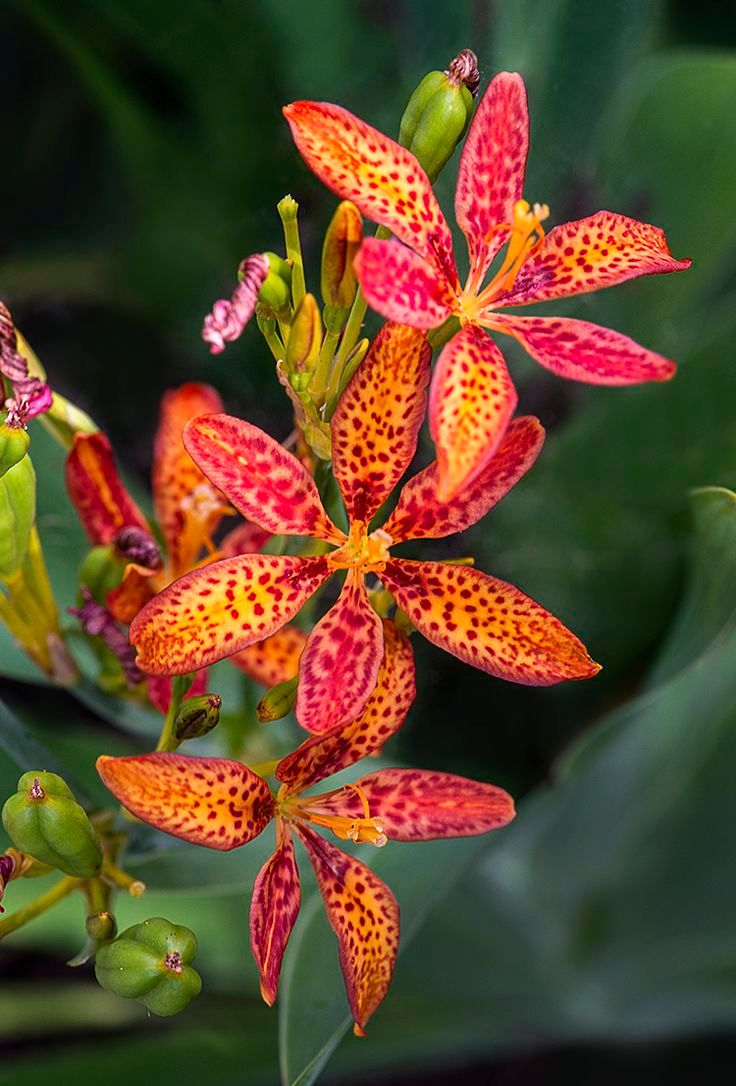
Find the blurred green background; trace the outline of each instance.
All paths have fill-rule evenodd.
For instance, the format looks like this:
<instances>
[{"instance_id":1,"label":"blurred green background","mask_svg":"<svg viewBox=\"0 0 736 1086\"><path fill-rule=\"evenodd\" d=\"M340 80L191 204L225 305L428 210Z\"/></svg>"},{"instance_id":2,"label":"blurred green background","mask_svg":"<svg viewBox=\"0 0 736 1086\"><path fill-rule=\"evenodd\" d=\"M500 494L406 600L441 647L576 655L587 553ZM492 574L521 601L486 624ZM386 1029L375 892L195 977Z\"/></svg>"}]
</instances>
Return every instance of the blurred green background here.
<instances>
[{"instance_id":1,"label":"blurred green background","mask_svg":"<svg viewBox=\"0 0 736 1086\"><path fill-rule=\"evenodd\" d=\"M96 988L88 970L68 970L63 962L78 949L81 919L74 901L9 939L0 952L0 1082L57 1082L218 1081L351 1084L535 1083L633 1081L721 1082L736 1059L736 880L733 856L736 732L736 504L724 487L736 486L736 218L736 8L710 0L506 0L440 3L430 0L313 0L308 6L273 0L17 1L0 8L0 84L6 147L1 175L0 292L44 363L56 388L84 407L111 436L134 486L145 489L159 395L184 379L210 380L230 409L285 437L290 413L255 327L218 359L208 355L198 331L214 298L229 295L240 257L281 245L275 202L288 191L298 199L308 268L316 285L321 234L336 203L306 170L291 142L279 107L296 97L334 100L392 134L415 83L466 45L478 52L484 83L498 68L520 69L528 83L533 126L526 195L550 203L553 224L607 207L663 226L676 256L695 259L690 273L635 282L553 308L617 328L681 363L670 385L611 391L564 383L509 350L524 412L539 413L550 434L540 462L499 510L449 549L530 592L578 632L605 669L595 681L549 690L520 689L489 679L415 639L421 693L391 758L472 775L506 786L520 800L518 821L490 841L397 846L370 858L396 890L404 913L405 942L393 989L363 1042L342 1038L345 1009L334 940L320 911L307 904L288 956L278 1013L262 1006L247 949L247 890L267 843L222 858L146 837L138 843L139 871L151 888L143 902L120 902L122 924L160 913L197 930L205 993L182 1019L162 1022ZM154 726L144 713L118 714L86 688L75 697L41 686L5 637L0 642L2 796L22 769L51 757L95 799L105 798L90 769L96 753L146 749ZM73 574L84 547L60 483L61 456L40 431L33 434L42 533L62 607L73 603ZM257 693L222 669L225 709L250 718ZM450 213L456 157L437 187ZM15 882L7 903L21 902L29 887ZM295 734L287 723L272 734L285 746ZM427 556L447 556L447 543L424 548Z\"/></svg>"}]
</instances>

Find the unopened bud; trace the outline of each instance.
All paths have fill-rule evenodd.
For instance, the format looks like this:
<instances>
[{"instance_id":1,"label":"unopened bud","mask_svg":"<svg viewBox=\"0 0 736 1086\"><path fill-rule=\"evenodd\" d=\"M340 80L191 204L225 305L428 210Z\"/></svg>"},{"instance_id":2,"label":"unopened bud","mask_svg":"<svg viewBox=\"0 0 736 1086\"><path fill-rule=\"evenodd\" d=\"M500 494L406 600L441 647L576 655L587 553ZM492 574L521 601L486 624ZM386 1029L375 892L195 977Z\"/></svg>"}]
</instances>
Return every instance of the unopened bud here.
<instances>
[{"instance_id":1,"label":"unopened bud","mask_svg":"<svg viewBox=\"0 0 736 1086\"><path fill-rule=\"evenodd\" d=\"M86 930L89 937L97 943L103 943L114 939L117 931L117 925L114 915L108 911L102 911L87 917L86 922Z\"/></svg>"},{"instance_id":2,"label":"unopened bud","mask_svg":"<svg viewBox=\"0 0 736 1086\"><path fill-rule=\"evenodd\" d=\"M11 468L20 462L26 454L30 443L30 439L27 431L21 428L11 427L3 423L0 427L0 479Z\"/></svg>"},{"instance_id":3,"label":"unopened bud","mask_svg":"<svg viewBox=\"0 0 736 1086\"><path fill-rule=\"evenodd\" d=\"M289 373L308 371L313 370L318 360L322 342L322 324L319 310L316 300L312 294L305 294L296 311L290 328L286 352L286 368Z\"/></svg>"},{"instance_id":4,"label":"unopened bud","mask_svg":"<svg viewBox=\"0 0 736 1086\"><path fill-rule=\"evenodd\" d=\"M72 792L62 778L53 773L40 771L23 774L18 783L18 792L7 800L2 812L2 823L16 848L42 862L75 877L90 878L100 873L102 859L100 845L94 830L84 810L76 801Z\"/></svg>"},{"instance_id":5,"label":"unopened bud","mask_svg":"<svg viewBox=\"0 0 736 1086\"><path fill-rule=\"evenodd\" d=\"M0 577L9 577L18 570L27 552L35 517L36 479L30 457L26 455L0 477Z\"/></svg>"},{"instance_id":6,"label":"unopened bud","mask_svg":"<svg viewBox=\"0 0 736 1086\"><path fill-rule=\"evenodd\" d=\"M258 302L273 311L278 312L284 309L289 305L291 298L291 267L283 258L272 252L265 252L269 267L268 273L258 293Z\"/></svg>"},{"instance_id":7,"label":"unopened bud","mask_svg":"<svg viewBox=\"0 0 736 1086\"><path fill-rule=\"evenodd\" d=\"M291 710L296 699L298 680L298 675L276 685L267 692L258 704L256 710L257 719L262 723L268 723L285 717Z\"/></svg>"},{"instance_id":8,"label":"unopened bud","mask_svg":"<svg viewBox=\"0 0 736 1086\"><path fill-rule=\"evenodd\" d=\"M362 240L362 218L357 208L349 201L343 201L339 205L331 221L326 233L323 247L321 271L321 291L325 306L329 309L346 310L352 305L357 289L357 280L353 267L353 261Z\"/></svg>"},{"instance_id":9,"label":"unopened bud","mask_svg":"<svg viewBox=\"0 0 736 1086\"><path fill-rule=\"evenodd\" d=\"M277 204L277 211L283 223L292 222L296 220L299 206L296 200L290 194L286 194Z\"/></svg>"},{"instance_id":10,"label":"unopened bud","mask_svg":"<svg viewBox=\"0 0 736 1086\"><path fill-rule=\"evenodd\" d=\"M205 736L217 726L219 722L222 703L221 696L214 694L208 693L200 696L195 696L185 699L181 704L176 716L174 728L174 736L180 742L196 739Z\"/></svg>"},{"instance_id":11,"label":"unopened bud","mask_svg":"<svg viewBox=\"0 0 736 1086\"><path fill-rule=\"evenodd\" d=\"M463 50L453 61L446 72L432 71L424 77L412 95L402 118L398 141L415 155L431 180L435 180L466 133L473 111L473 93L477 88L479 79L476 56L469 50Z\"/></svg>"}]
</instances>

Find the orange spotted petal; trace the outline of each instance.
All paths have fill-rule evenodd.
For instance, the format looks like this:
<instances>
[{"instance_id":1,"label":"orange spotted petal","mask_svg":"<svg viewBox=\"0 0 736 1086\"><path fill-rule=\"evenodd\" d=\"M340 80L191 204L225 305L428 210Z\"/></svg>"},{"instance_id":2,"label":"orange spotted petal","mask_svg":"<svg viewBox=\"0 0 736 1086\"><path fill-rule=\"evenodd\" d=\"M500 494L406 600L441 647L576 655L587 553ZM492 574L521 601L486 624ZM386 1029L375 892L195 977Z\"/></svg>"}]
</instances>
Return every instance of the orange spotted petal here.
<instances>
[{"instance_id":1,"label":"orange spotted petal","mask_svg":"<svg viewBox=\"0 0 736 1086\"><path fill-rule=\"evenodd\" d=\"M276 534L312 536L336 542L344 541L344 536L332 523L324 510L314 481L300 462L265 432L247 422L225 414L218 414L192 420L184 429L184 445L196 463L210 480L244 516L267 531Z\"/></svg>"},{"instance_id":2,"label":"orange spotted petal","mask_svg":"<svg viewBox=\"0 0 736 1086\"><path fill-rule=\"evenodd\" d=\"M162 398L158 426L155 438L152 483L155 515L162 532L168 553L168 563L172 579L191 567L228 508L223 498L197 467L183 445L182 432L186 423L192 418L209 413L221 412L223 407L220 397L214 389L204 384L188 383L176 389L167 391Z\"/></svg>"},{"instance_id":3,"label":"orange spotted petal","mask_svg":"<svg viewBox=\"0 0 736 1086\"><path fill-rule=\"evenodd\" d=\"M501 72L493 78L477 107L466 138L459 166L455 203L456 218L468 241L471 271L481 277L485 274L494 256L508 238L508 231L493 229L504 224L512 224L514 204L522 198L529 139L529 123L526 91L522 77L516 73Z\"/></svg>"},{"instance_id":4,"label":"orange spotted petal","mask_svg":"<svg viewBox=\"0 0 736 1086\"><path fill-rule=\"evenodd\" d=\"M145 518L125 488L117 472L109 440L103 432L76 434L65 465L66 484L72 502L91 542L96 545L110 543L124 527L137 527L149 536L150 530Z\"/></svg>"},{"instance_id":5,"label":"orange spotted petal","mask_svg":"<svg viewBox=\"0 0 736 1086\"><path fill-rule=\"evenodd\" d=\"M450 284L426 259L398 241L366 238L353 262L366 302L376 311L391 320L418 328L430 329L441 325L451 313L456 303L456 296Z\"/></svg>"},{"instance_id":6,"label":"orange spotted petal","mask_svg":"<svg viewBox=\"0 0 736 1086\"><path fill-rule=\"evenodd\" d=\"M515 813L513 799L501 788L447 773L409 769L391 768L370 773L355 782L356 788L346 787L310 800L310 809L324 815L360 819L365 818L365 807L357 787L367 802L371 818L377 818L389 841L415 841L480 835L503 826L513 819Z\"/></svg>"},{"instance_id":7,"label":"orange spotted petal","mask_svg":"<svg viewBox=\"0 0 736 1086\"><path fill-rule=\"evenodd\" d=\"M261 869L255 881L250 910L250 941L252 953L260 972L262 998L271 1007L276 1000L283 956L300 908L300 882L290 830L287 825L279 820L277 848Z\"/></svg>"},{"instance_id":8,"label":"orange spotted petal","mask_svg":"<svg viewBox=\"0 0 736 1086\"><path fill-rule=\"evenodd\" d=\"M222 851L226 851L247 843L260 834L273 816L274 800L265 781L241 763L217 758L188 757L172 753L155 753L139 756L117 758L102 756L97 761L97 769L106 786L125 808L149 825L189 842Z\"/></svg>"},{"instance_id":9,"label":"orange spotted petal","mask_svg":"<svg viewBox=\"0 0 736 1086\"><path fill-rule=\"evenodd\" d=\"M259 552L271 536L271 532L266 531L250 521L244 521L226 534L220 542L217 552L223 557L230 557L244 553L254 553Z\"/></svg>"},{"instance_id":10,"label":"orange spotted petal","mask_svg":"<svg viewBox=\"0 0 736 1086\"><path fill-rule=\"evenodd\" d=\"M302 630L291 624L287 624L269 637L242 650L231 657L231 662L252 679L266 686L271 687L293 678L298 672L299 659L306 643L307 637Z\"/></svg>"},{"instance_id":11,"label":"orange spotted petal","mask_svg":"<svg viewBox=\"0 0 736 1086\"><path fill-rule=\"evenodd\" d=\"M555 227L546 236L540 248L522 267L510 291L494 302L493 306L521 305L585 293L614 285L639 276L687 270L692 264L690 259L678 260L672 257L662 229L607 211L600 211L591 216Z\"/></svg>"},{"instance_id":12,"label":"orange spotted petal","mask_svg":"<svg viewBox=\"0 0 736 1086\"><path fill-rule=\"evenodd\" d=\"M430 430L436 446L439 479L438 496L440 501L448 502L466 488L481 474L496 451L516 407L517 395L501 353L489 336L476 326L470 325L461 330L442 350L435 368L430 395Z\"/></svg>"},{"instance_id":13,"label":"orange spotted petal","mask_svg":"<svg viewBox=\"0 0 736 1086\"><path fill-rule=\"evenodd\" d=\"M389 322L382 327L372 344L368 354L343 393L332 420L332 460L334 473L340 486L350 520L361 520L366 526L408 467L416 451L419 430L426 412L426 390L429 384L431 350L423 333L414 328Z\"/></svg>"},{"instance_id":14,"label":"orange spotted petal","mask_svg":"<svg viewBox=\"0 0 736 1086\"><path fill-rule=\"evenodd\" d=\"M351 568L337 602L312 630L300 659L298 691L295 710L298 722L310 732L322 733L356 718L363 710L376 684L383 653L382 622L369 602L361 573Z\"/></svg>"},{"instance_id":15,"label":"orange spotted petal","mask_svg":"<svg viewBox=\"0 0 736 1086\"><path fill-rule=\"evenodd\" d=\"M352 722L306 740L298 749L281 760L275 771L277 779L288 786L293 793L301 792L324 778L332 775L379 749L403 724L416 695L414 657L408 638L389 619L383 619L384 653L375 688L359 717Z\"/></svg>"},{"instance_id":16,"label":"orange spotted petal","mask_svg":"<svg viewBox=\"0 0 736 1086\"><path fill-rule=\"evenodd\" d=\"M532 466L540 452L544 441L544 428L535 417L526 416L512 420L496 453L480 475L449 502L443 503L437 498L439 473L437 460L408 481L402 489L397 505L383 528L395 543L414 538L439 538L466 530L482 518L504 497Z\"/></svg>"},{"instance_id":17,"label":"orange spotted petal","mask_svg":"<svg viewBox=\"0 0 736 1086\"><path fill-rule=\"evenodd\" d=\"M351 200L366 217L389 228L393 233L444 272L452 283L456 281L451 234L426 174L413 154L341 107L327 103L300 101L283 108L296 144L307 164L320 179L341 198Z\"/></svg>"},{"instance_id":18,"label":"orange spotted petal","mask_svg":"<svg viewBox=\"0 0 736 1086\"><path fill-rule=\"evenodd\" d=\"M137 665L144 671L155 674L185 674L209 665L269 636L291 619L332 572L324 557L306 558L250 554L223 560L193 571L176 581L152 600L136 617L130 627L130 640L138 649Z\"/></svg>"},{"instance_id":19,"label":"orange spotted petal","mask_svg":"<svg viewBox=\"0 0 736 1086\"><path fill-rule=\"evenodd\" d=\"M155 580L159 572L131 562L125 569L122 580L120 585L109 592L106 601L107 606L113 616L124 625L128 625L138 613L156 594Z\"/></svg>"},{"instance_id":20,"label":"orange spotted petal","mask_svg":"<svg viewBox=\"0 0 736 1086\"><path fill-rule=\"evenodd\" d=\"M326 909L329 921L338 939L340 962L357 1035L364 1036L366 1023L381 1003L389 988L398 951L399 939L399 906L392 892L365 864L341 851L302 823L294 826L309 856Z\"/></svg>"},{"instance_id":21,"label":"orange spotted petal","mask_svg":"<svg viewBox=\"0 0 736 1086\"><path fill-rule=\"evenodd\" d=\"M525 317L495 314L492 323L492 328L515 337L535 360L560 377L596 385L621 386L669 379L675 374L676 364L660 355L641 346L623 334L582 320L550 317Z\"/></svg>"},{"instance_id":22,"label":"orange spotted petal","mask_svg":"<svg viewBox=\"0 0 736 1086\"><path fill-rule=\"evenodd\" d=\"M583 679L594 675L601 669L591 659L582 643L554 617L515 587L475 569L436 562L401 560L388 561L380 577L414 625L427 639L471 665L500 678L526 685L551 685L567 679Z\"/></svg>"}]
</instances>

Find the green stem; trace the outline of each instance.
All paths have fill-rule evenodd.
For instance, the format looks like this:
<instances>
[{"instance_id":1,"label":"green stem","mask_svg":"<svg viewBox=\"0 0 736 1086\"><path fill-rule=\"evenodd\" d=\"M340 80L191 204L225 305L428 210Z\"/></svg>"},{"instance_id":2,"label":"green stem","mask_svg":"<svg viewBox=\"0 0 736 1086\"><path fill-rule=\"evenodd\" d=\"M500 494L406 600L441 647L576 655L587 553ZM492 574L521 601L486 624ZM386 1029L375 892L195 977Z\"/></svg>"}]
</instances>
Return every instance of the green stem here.
<instances>
[{"instance_id":1,"label":"green stem","mask_svg":"<svg viewBox=\"0 0 736 1086\"><path fill-rule=\"evenodd\" d=\"M343 333L342 341L336 356L336 363L341 369L348 356L357 342L368 305L359 287L358 289ZM383 226L379 226L376 231L375 237L380 240L386 240L391 237L391 231Z\"/></svg>"},{"instance_id":2,"label":"green stem","mask_svg":"<svg viewBox=\"0 0 736 1086\"><path fill-rule=\"evenodd\" d=\"M292 262L292 298L295 311L306 292L306 288L299 229L296 217L283 221L283 226L287 259Z\"/></svg>"},{"instance_id":3,"label":"green stem","mask_svg":"<svg viewBox=\"0 0 736 1086\"><path fill-rule=\"evenodd\" d=\"M317 363L310 382L309 389L313 402L319 407L324 403L330 377L330 369L339 339L339 331L332 331L328 330L325 334Z\"/></svg>"},{"instance_id":4,"label":"green stem","mask_svg":"<svg viewBox=\"0 0 736 1086\"><path fill-rule=\"evenodd\" d=\"M285 355L285 348L280 338L275 331L268 332L261 328L262 334L275 360L280 361L284 359Z\"/></svg>"},{"instance_id":5,"label":"green stem","mask_svg":"<svg viewBox=\"0 0 736 1086\"><path fill-rule=\"evenodd\" d=\"M434 350L443 347L460 329L461 325L456 316L452 315L446 319L444 323L438 327L430 331L427 336L427 340L430 346Z\"/></svg>"},{"instance_id":6,"label":"green stem","mask_svg":"<svg viewBox=\"0 0 736 1086\"><path fill-rule=\"evenodd\" d=\"M62 879L43 894L12 914L0 920L0 939L23 926L54 906L76 889L84 885L84 881L70 876Z\"/></svg>"},{"instance_id":7,"label":"green stem","mask_svg":"<svg viewBox=\"0 0 736 1086\"><path fill-rule=\"evenodd\" d=\"M171 698L162 729L156 748L156 752L170 752L176 750L179 744L174 738L173 734L176 718L181 702L191 685L194 677L187 675L182 676L173 676L171 683Z\"/></svg>"}]
</instances>

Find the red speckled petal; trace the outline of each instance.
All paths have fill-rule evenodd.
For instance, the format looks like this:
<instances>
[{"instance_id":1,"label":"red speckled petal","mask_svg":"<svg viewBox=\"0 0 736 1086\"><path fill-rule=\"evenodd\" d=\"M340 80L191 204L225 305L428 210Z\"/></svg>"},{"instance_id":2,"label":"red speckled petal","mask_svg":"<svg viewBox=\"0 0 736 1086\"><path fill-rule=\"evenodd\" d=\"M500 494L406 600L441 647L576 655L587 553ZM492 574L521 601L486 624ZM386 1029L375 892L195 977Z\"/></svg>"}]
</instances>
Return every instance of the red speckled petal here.
<instances>
[{"instance_id":1,"label":"red speckled petal","mask_svg":"<svg viewBox=\"0 0 736 1086\"><path fill-rule=\"evenodd\" d=\"M273 1005L277 996L283 956L300 909L300 881L289 827L279 820L278 827L278 842L276 850L263 866L255 881L250 910L250 941L252 953L260 972L262 997L269 1006Z\"/></svg>"},{"instance_id":2,"label":"red speckled petal","mask_svg":"<svg viewBox=\"0 0 736 1086\"><path fill-rule=\"evenodd\" d=\"M448 502L471 484L483 471L499 446L517 404L517 395L501 352L486 333L476 326L467 326L443 348L435 368L430 395L430 430L436 446L439 479L438 496L440 501Z\"/></svg>"},{"instance_id":3,"label":"red speckled petal","mask_svg":"<svg viewBox=\"0 0 736 1086\"><path fill-rule=\"evenodd\" d=\"M383 653L383 637L381 621L369 602L361 573L350 570L337 602L312 630L300 660L298 692L295 709L297 719L304 728L315 733L322 733L354 719L362 712L375 686Z\"/></svg>"},{"instance_id":4,"label":"red speckled petal","mask_svg":"<svg viewBox=\"0 0 736 1086\"><path fill-rule=\"evenodd\" d=\"M398 241L366 238L353 262L366 302L376 311L391 320L418 328L428 329L440 326L450 314L456 303L456 296L446 279L426 260Z\"/></svg>"},{"instance_id":5,"label":"red speckled petal","mask_svg":"<svg viewBox=\"0 0 736 1086\"><path fill-rule=\"evenodd\" d=\"M226 851L247 843L260 834L273 816L274 802L267 784L262 778L238 762L215 758L188 757L172 753L154 753L140 756L116 758L104 756L97 759L97 769L106 786L124 807L146 823L183 840L217 850Z\"/></svg>"},{"instance_id":6,"label":"red speckled petal","mask_svg":"<svg viewBox=\"0 0 736 1086\"><path fill-rule=\"evenodd\" d=\"M218 552L223 557L230 557L244 553L255 553L260 551L272 534L251 522L245 521L234 528L224 536L219 545Z\"/></svg>"},{"instance_id":7,"label":"red speckled petal","mask_svg":"<svg viewBox=\"0 0 736 1086\"><path fill-rule=\"evenodd\" d=\"M402 489L398 503L384 527L395 543L414 538L439 538L466 530L482 518L504 497L532 466L540 452L544 441L544 429L537 418L527 416L512 420L496 453L480 475L449 502L443 503L437 497L439 473L436 461L408 481Z\"/></svg>"},{"instance_id":8,"label":"red speckled petal","mask_svg":"<svg viewBox=\"0 0 736 1086\"><path fill-rule=\"evenodd\" d=\"M298 824L295 829L304 845L314 869L330 923L338 939L340 961L356 1033L364 1036L366 1023L381 1003L390 985L399 945L399 906L390 889L362 862L344 853L302 824Z\"/></svg>"},{"instance_id":9,"label":"red speckled petal","mask_svg":"<svg viewBox=\"0 0 736 1086\"><path fill-rule=\"evenodd\" d=\"M252 679L269 687L293 678L298 672L300 657L306 643L307 635L299 628L291 624L287 624L269 637L242 650L230 658L232 663Z\"/></svg>"},{"instance_id":10,"label":"red speckled petal","mask_svg":"<svg viewBox=\"0 0 736 1086\"><path fill-rule=\"evenodd\" d=\"M307 164L320 179L341 198L351 200L366 217L389 228L396 236L429 260L454 283L456 279L450 230L424 171L413 154L341 107L327 103L300 101L283 108L296 144Z\"/></svg>"},{"instance_id":11,"label":"red speckled petal","mask_svg":"<svg viewBox=\"0 0 736 1086\"><path fill-rule=\"evenodd\" d=\"M455 202L456 218L467 239L472 271L484 275L496 253L508 238L508 231L497 230L488 238L489 232L496 226L513 223L513 205L522 198L529 139L529 123L526 91L522 77L516 73L501 72L492 80L477 107L466 138L459 165Z\"/></svg>"},{"instance_id":12,"label":"red speckled petal","mask_svg":"<svg viewBox=\"0 0 736 1086\"><path fill-rule=\"evenodd\" d=\"M389 620L383 619L384 654L375 687L363 711L355 721L308 739L295 751L281 760L275 771L277 779L288 786L292 792L301 792L324 778L332 775L379 749L403 724L416 695L414 657L408 638Z\"/></svg>"},{"instance_id":13,"label":"red speckled petal","mask_svg":"<svg viewBox=\"0 0 736 1086\"><path fill-rule=\"evenodd\" d=\"M214 563L185 575L154 598L135 618L130 629L130 640L138 649L137 663L142 670L155 674L185 674L209 665L269 636L291 619L332 572L323 557L309 558L263 555L243 555Z\"/></svg>"},{"instance_id":14,"label":"red speckled petal","mask_svg":"<svg viewBox=\"0 0 736 1086\"><path fill-rule=\"evenodd\" d=\"M678 261L672 257L662 229L605 210L591 216L555 227L547 235L541 247L522 267L510 291L492 303L494 307L526 304L585 293L614 285L639 276L687 270L692 262L688 259Z\"/></svg>"},{"instance_id":15,"label":"red speckled petal","mask_svg":"<svg viewBox=\"0 0 736 1086\"><path fill-rule=\"evenodd\" d=\"M193 420L185 427L184 444L194 460L211 481L245 517L273 534L312 536L338 542L344 541L344 536L332 523L324 510L314 481L300 462L265 432L247 422L221 413Z\"/></svg>"},{"instance_id":16,"label":"red speckled petal","mask_svg":"<svg viewBox=\"0 0 736 1086\"><path fill-rule=\"evenodd\" d=\"M570 679L583 679L594 675L601 669L591 659L582 643L553 616L515 587L474 569L435 562L420 562L401 559L388 562L380 577L417 629L432 642L467 663L497 677L526 685L549 685Z\"/></svg>"},{"instance_id":17,"label":"red speckled petal","mask_svg":"<svg viewBox=\"0 0 736 1086\"><path fill-rule=\"evenodd\" d=\"M149 700L156 709L165 714L168 710L171 698L171 686L172 680L170 676L158 675L147 676L147 688ZM183 700L204 694L207 690L208 670L204 669L197 672L191 685Z\"/></svg>"},{"instance_id":18,"label":"red speckled petal","mask_svg":"<svg viewBox=\"0 0 736 1086\"><path fill-rule=\"evenodd\" d=\"M369 803L370 818L379 818L384 832L390 841L415 841L480 835L503 826L513 819L515 813L513 799L501 788L447 773L397 768L375 771L355 781ZM310 801L310 810L329 816L333 815L357 819L366 817L360 796L354 789L347 787Z\"/></svg>"},{"instance_id":19,"label":"red speckled petal","mask_svg":"<svg viewBox=\"0 0 736 1086\"><path fill-rule=\"evenodd\" d=\"M222 411L222 402L216 391L207 385L190 383L165 393L162 399L158 426L155 439L152 482L155 517L161 529L168 552L168 563L172 579L187 571L195 561L228 508L224 499L197 467L183 445L182 432L186 423L194 417Z\"/></svg>"},{"instance_id":20,"label":"red speckled petal","mask_svg":"<svg viewBox=\"0 0 736 1086\"><path fill-rule=\"evenodd\" d=\"M332 420L332 458L334 474L339 484L351 523L359 519L367 526L376 511L389 495L415 455L419 430L426 412L426 390L429 384L431 350L423 333L405 325L386 323L375 338L367 355L343 393Z\"/></svg>"},{"instance_id":21,"label":"red speckled petal","mask_svg":"<svg viewBox=\"0 0 736 1086\"><path fill-rule=\"evenodd\" d=\"M641 346L623 334L588 322L569 318L508 316L494 315L492 325L495 330L509 334L516 338L535 360L560 377L596 385L621 386L671 379L676 370L676 364L660 355Z\"/></svg>"},{"instance_id":22,"label":"red speckled petal","mask_svg":"<svg viewBox=\"0 0 736 1086\"><path fill-rule=\"evenodd\" d=\"M89 434L76 433L65 467L66 483L69 495L87 535L93 544L109 544L124 527L137 527L149 536L150 530L145 518L125 488L117 472L109 440L103 432Z\"/></svg>"}]
</instances>

